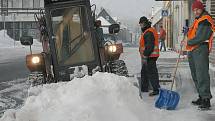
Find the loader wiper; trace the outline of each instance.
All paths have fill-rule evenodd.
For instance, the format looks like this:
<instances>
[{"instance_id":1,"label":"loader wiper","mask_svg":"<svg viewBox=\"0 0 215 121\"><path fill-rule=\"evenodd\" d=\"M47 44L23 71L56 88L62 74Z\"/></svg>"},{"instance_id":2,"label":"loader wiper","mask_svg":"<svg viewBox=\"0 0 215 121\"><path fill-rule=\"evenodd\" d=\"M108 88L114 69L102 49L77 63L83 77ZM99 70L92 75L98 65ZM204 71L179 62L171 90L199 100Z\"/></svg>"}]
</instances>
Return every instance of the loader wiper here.
<instances>
[{"instance_id":1,"label":"loader wiper","mask_svg":"<svg viewBox=\"0 0 215 121\"><path fill-rule=\"evenodd\" d=\"M76 40L81 37L80 41L70 50L70 56L72 56L81 46L85 41L86 39L84 35L82 34L81 34L75 38L70 42L70 47L72 43Z\"/></svg>"},{"instance_id":2,"label":"loader wiper","mask_svg":"<svg viewBox=\"0 0 215 121\"><path fill-rule=\"evenodd\" d=\"M82 34L79 35L69 42L70 45L76 40L82 36Z\"/></svg>"}]
</instances>

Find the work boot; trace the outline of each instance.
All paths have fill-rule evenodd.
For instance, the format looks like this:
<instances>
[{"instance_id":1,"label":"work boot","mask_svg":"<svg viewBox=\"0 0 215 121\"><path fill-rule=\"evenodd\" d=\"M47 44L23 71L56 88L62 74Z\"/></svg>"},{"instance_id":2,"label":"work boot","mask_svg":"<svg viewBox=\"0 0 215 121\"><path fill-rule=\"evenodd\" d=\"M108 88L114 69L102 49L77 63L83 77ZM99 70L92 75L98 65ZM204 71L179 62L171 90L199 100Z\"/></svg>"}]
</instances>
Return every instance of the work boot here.
<instances>
[{"instance_id":1,"label":"work boot","mask_svg":"<svg viewBox=\"0 0 215 121\"><path fill-rule=\"evenodd\" d=\"M193 105L197 105L197 106L201 105L202 99L200 96L197 100L193 101L192 102Z\"/></svg>"},{"instance_id":2,"label":"work boot","mask_svg":"<svg viewBox=\"0 0 215 121\"><path fill-rule=\"evenodd\" d=\"M155 90L157 91L154 91L150 93L149 92L149 96L154 96L159 94L159 90Z\"/></svg>"},{"instance_id":3,"label":"work boot","mask_svg":"<svg viewBox=\"0 0 215 121\"><path fill-rule=\"evenodd\" d=\"M210 103L210 99L206 98L207 99L202 99L201 104L201 106L200 104L198 108L201 110L210 110L211 104Z\"/></svg>"}]
</instances>

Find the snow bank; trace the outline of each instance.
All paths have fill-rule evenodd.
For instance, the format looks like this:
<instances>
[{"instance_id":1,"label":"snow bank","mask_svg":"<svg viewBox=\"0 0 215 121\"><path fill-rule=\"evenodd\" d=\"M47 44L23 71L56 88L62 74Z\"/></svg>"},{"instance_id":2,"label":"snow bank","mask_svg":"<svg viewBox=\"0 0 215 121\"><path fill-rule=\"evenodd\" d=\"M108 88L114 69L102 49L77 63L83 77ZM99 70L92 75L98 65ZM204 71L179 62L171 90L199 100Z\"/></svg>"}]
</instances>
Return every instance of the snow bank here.
<instances>
[{"instance_id":1,"label":"snow bank","mask_svg":"<svg viewBox=\"0 0 215 121\"><path fill-rule=\"evenodd\" d=\"M27 121L31 120L42 121L72 121L70 120L79 121L102 121L124 121L128 120L137 121L135 114L131 113L131 112L128 106L128 102L134 105L141 103L138 97L137 89L133 85L130 81L124 77L120 77L113 74L105 74L97 73L93 76L87 76L81 79L75 79L67 83L63 83L46 85L41 87L32 88L29 92L31 96L27 99L25 104L22 109L15 111L10 110L6 112L1 121ZM126 114L126 117L123 115Z\"/></svg>"},{"instance_id":2,"label":"snow bank","mask_svg":"<svg viewBox=\"0 0 215 121\"><path fill-rule=\"evenodd\" d=\"M7 31L5 30L1 30L0 33L0 47L10 47L14 46L14 39L10 38L7 34Z\"/></svg>"},{"instance_id":3,"label":"snow bank","mask_svg":"<svg viewBox=\"0 0 215 121\"><path fill-rule=\"evenodd\" d=\"M7 35L7 30L0 30L0 47L3 48L14 48L14 43L15 45L15 47L20 47L18 48L22 47L25 48L26 46L21 45L20 41L16 41L10 37ZM36 47L40 47L40 49L42 44L36 39L33 40L33 45L31 46ZM15 41L15 43L13 42Z\"/></svg>"},{"instance_id":4,"label":"snow bank","mask_svg":"<svg viewBox=\"0 0 215 121\"><path fill-rule=\"evenodd\" d=\"M154 106L155 97L148 97L148 94L144 95L144 99L141 101L138 95L138 90L132 83L131 79L125 77L121 77L113 74L105 73L99 73L99 72L91 76L86 76L80 79L76 78L69 82L64 82L55 84L51 84L38 87L31 88L29 91L29 96L26 101L24 106L20 109L16 110L10 110L6 111L0 121L144 121L142 120L149 121L181 121L185 119L188 121L202 121L202 113L195 109L190 106L186 107L181 107L177 110L173 111L169 111L157 109Z\"/></svg>"}]
</instances>

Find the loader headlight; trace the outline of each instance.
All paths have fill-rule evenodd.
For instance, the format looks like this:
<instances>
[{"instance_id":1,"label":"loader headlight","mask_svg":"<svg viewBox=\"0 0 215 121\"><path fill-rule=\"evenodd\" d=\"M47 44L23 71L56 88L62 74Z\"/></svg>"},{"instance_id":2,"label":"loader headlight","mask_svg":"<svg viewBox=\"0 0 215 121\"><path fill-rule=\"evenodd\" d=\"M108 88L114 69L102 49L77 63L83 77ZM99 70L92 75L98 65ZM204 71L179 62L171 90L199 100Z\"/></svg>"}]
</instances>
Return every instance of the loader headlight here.
<instances>
[{"instance_id":1,"label":"loader headlight","mask_svg":"<svg viewBox=\"0 0 215 121\"><path fill-rule=\"evenodd\" d=\"M26 56L26 64L28 68L31 72L38 71L36 72L40 72L44 71L45 67L45 63L43 55L41 53L39 54L31 54Z\"/></svg>"},{"instance_id":2,"label":"loader headlight","mask_svg":"<svg viewBox=\"0 0 215 121\"><path fill-rule=\"evenodd\" d=\"M38 64L40 62L40 58L37 56L32 57L32 60L31 60L33 64Z\"/></svg>"},{"instance_id":3,"label":"loader headlight","mask_svg":"<svg viewBox=\"0 0 215 121\"><path fill-rule=\"evenodd\" d=\"M108 47L108 51L113 53L117 51L117 47L115 45L111 45L109 46Z\"/></svg>"}]
</instances>

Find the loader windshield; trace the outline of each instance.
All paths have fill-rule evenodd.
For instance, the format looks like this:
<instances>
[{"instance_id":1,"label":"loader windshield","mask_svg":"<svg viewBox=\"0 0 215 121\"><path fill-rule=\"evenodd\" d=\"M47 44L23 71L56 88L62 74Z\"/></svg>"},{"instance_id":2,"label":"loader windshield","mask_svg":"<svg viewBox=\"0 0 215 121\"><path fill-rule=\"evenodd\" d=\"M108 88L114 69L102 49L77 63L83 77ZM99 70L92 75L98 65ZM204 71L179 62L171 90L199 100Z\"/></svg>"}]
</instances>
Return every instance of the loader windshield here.
<instances>
[{"instance_id":1,"label":"loader windshield","mask_svg":"<svg viewBox=\"0 0 215 121\"><path fill-rule=\"evenodd\" d=\"M56 9L52 11L51 10L52 21L53 35L55 39L55 43L56 53L58 61L59 64L64 65L72 65L80 63L84 63L93 61L95 59L92 42L91 35L87 19L85 7L72 7L70 8Z\"/></svg>"}]
</instances>

